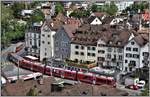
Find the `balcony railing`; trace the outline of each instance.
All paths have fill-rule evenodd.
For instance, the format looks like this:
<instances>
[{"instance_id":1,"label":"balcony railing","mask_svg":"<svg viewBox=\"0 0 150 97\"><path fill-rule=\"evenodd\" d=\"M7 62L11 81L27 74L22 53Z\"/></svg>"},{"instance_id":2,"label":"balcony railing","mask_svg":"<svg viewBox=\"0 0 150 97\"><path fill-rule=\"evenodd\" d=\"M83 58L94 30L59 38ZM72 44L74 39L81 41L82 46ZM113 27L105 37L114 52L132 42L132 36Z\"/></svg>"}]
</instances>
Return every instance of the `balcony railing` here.
<instances>
[{"instance_id":1,"label":"balcony railing","mask_svg":"<svg viewBox=\"0 0 150 97\"><path fill-rule=\"evenodd\" d=\"M68 60L68 58L65 62L67 65L72 66L83 68L91 68L96 66L96 64L93 60L93 62L91 61L87 61L81 62L81 63L74 60Z\"/></svg>"}]
</instances>

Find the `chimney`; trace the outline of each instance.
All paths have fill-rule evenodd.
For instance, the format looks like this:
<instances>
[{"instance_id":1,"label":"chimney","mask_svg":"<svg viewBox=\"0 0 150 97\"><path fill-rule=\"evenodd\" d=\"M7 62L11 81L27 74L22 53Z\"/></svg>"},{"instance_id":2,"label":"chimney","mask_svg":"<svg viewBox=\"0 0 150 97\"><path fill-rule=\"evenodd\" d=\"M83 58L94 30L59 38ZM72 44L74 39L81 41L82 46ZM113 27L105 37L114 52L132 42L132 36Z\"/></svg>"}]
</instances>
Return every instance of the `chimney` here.
<instances>
[{"instance_id":1,"label":"chimney","mask_svg":"<svg viewBox=\"0 0 150 97\"><path fill-rule=\"evenodd\" d=\"M54 23L51 23L51 26L54 27Z\"/></svg>"}]
</instances>

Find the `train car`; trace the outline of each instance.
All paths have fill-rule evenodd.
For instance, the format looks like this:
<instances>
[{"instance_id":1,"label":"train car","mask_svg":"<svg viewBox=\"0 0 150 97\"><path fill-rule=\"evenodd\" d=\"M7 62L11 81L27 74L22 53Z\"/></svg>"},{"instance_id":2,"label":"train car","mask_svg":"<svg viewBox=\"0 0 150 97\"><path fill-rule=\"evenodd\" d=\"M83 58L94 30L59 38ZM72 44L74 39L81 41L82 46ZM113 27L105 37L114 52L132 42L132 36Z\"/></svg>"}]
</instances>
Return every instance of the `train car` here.
<instances>
[{"instance_id":1,"label":"train car","mask_svg":"<svg viewBox=\"0 0 150 97\"><path fill-rule=\"evenodd\" d=\"M92 73L88 73L78 72L77 76L77 80L79 80L79 81L88 83L93 84L94 79L95 81L95 76L92 75Z\"/></svg>"},{"instance_id":2,"label":"train car","mask_svg":"<svg viewBox=\"0 0 150 97\"><path fill-rule=\"evenodd\" d=\"M53 71L53 76L60 77L62 77L64 72L61 68L51 68L53 69L52 73Z\"/></svg>"},{"instance_id":3,"label":"train car","mask_svg":"<svg viewBox=\"0 0 150 97\"><path fill-rule=\"evenodd\" d=\"M32 56L28 55L22 58L24 58L24 59L34 62L38 62L39 60L39 58Z\"/></svg>"},{"instance_id":4,"label":"train car","mask_svg":"<svg viewBox=\"0 0 150 97\"><path fill-rule=\"evenodd\" d=\"M65 70L64 74L64 78L73 80L77 80L77 72L75 71Z\"/></svg>"},{"instance_id":5,"label":"train car","mask_svg":"<svg viewBox=\"0 0 150 97\"><path fill-rule=\"evenodd\" d=\"M116 82L114 78L113 77L101 76L97 74L89 73L91 72L87 73L81 71L77 71L70 69L72 70L68 70L64 68L60 68L48 66L45 66L40 63L36 62L33 62L26 60L23 58L15 54L11 53L9 59L10 57L10 60L17 64L18 64L19 61L19 67L27 69L34 71L43 73L48 75L52 75L54 76L63 78L68 79L75 80L88 83L93 84L100 85L105 84L110 85L114 87L117 85L115 84Z\"/></svg>"},{"instance_id":6,"label":"train car","mask_svg":"<svg viewBox=\"0 0 150 97\"><path fill-rule=\"evenodd\" d=\"M22 60L21 64L20 65L21 67L25 69L32 70L32 62L26 60Z\"/></svg>"},{"instance_id":7,"label":"train car","mask_svg":"<svg viewBox=\"0 0 150 97\"><path fill-rule=\"evenodd\" d=\"M32 71L34 71L44 73L45 72L44 69L45 71L44 65L39 64L41 63L33 62L32 65Z\"/></svg>"}]
</instances>

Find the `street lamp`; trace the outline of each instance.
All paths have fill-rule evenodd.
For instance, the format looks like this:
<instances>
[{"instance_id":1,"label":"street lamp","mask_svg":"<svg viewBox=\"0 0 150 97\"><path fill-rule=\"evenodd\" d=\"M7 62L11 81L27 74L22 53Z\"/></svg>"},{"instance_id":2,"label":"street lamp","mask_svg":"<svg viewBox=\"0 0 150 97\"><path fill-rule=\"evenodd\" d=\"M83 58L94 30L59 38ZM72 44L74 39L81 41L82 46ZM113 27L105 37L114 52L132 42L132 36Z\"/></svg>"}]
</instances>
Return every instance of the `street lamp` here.
<instances>
[{"instance_id":1,"label":"street lamp","mask_svg":"<svg viewBox=\"0 0 150 97\"><path fill-rule=\"evenodd\" d=\"M92 89L92 97L94 94L94 85L96 84L96 80L94 76L93 78Z\"/></svg>"},{"instance_id":2,"label":"street lamp","mask_svg":"<svg viewBox=\"0 0 150 97\"><path fill-rule=\"evenodd\" d=\"M19 60L18 62L18 76L17 77L19 81Z\"/></svg>"}]
</instances>

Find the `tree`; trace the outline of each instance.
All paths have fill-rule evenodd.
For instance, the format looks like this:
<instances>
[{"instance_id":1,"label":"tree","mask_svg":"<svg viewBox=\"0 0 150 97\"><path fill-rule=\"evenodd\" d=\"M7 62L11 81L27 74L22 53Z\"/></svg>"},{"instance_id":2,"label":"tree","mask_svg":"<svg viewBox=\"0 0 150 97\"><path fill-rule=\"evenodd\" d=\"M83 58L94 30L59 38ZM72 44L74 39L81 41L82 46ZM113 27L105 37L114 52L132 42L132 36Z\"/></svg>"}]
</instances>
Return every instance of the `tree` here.
<instances>
[{"instance_id":1,"label":"tree","mask_svg":"<svg viewBox=\"0 0 150 97\"><path fill-rule=\"evenodd\" d=\"M106 8L105 11L106 12L110 15L114 15L117 11L118 10L117 6L113 3L109 4L111 5L105 5Z\"/></svg>"},{"instance_id":2,"label":"tree","mask_svg":"<svg viewBox=\"0 0 150 97\"><path fill-rule=\"evenodd\" d=\"M21 13L22 9L25 9L25 4L21 2L22 3L16 2L12 5L11 9L13 10L13 14L15 18L20 18L21 17Z\"/></svg>"},{"instance_id":3,"label":"tree","mask_svg":"<svg viewBox=\"0 0 150 97\"><path fill-rule=\"evenodd\" d=\"M30 92L27 92L26 96L38 96L38 92L34 89L36 88L32 88L28 91Z\"/></svg>"},{"instance_id":4,"label":"tree","mask_svg":"<svg viewBox=\"0 0 150 97\"><path fill-rule=\"evenodd\" d=\"M91 7L91 11L93 12L97 12L98 10L98 6L95 4L94 3Z\"/></svg>"},{"instance_id":5,"label":"tree","mask_svg":"<svg viewBox=\"0 0 150 97\"><path fill-rule=\"evenodd\" d=\"M144 89L141 93L141 96L149 96L149 84L146 84Z\"/></svg>"},{"instance_id":6,"label":"tree","mask_svg":"<svg viewBox=\"0 0 150 97\"><path fill-rule=\"evenodd\" d=\"M58 13L63 13L64 11L64 7L60 2L56 2L55 11L57 16Z\"/></svg>"},{"instance_id":7,"label":"tree","mask_svg":"<svg viewBox=\"0 0 150 97\"><path fill-rule=\"evenodd\" d=\"M40 10L42 9L35 9L33 12L33 13L30 18L27 22L28 25L31 25L36 22L44 21L45 17L44 13Z\"/></svg>"}]
</instances>

